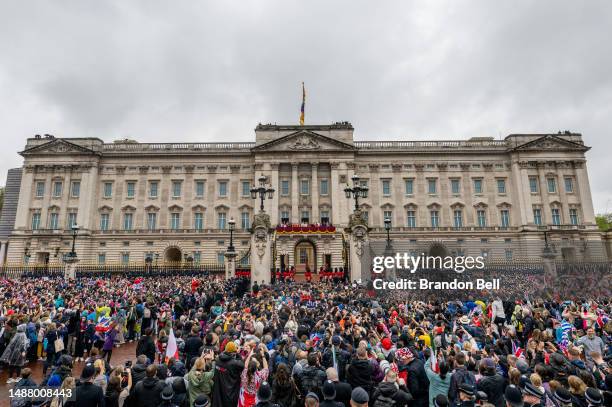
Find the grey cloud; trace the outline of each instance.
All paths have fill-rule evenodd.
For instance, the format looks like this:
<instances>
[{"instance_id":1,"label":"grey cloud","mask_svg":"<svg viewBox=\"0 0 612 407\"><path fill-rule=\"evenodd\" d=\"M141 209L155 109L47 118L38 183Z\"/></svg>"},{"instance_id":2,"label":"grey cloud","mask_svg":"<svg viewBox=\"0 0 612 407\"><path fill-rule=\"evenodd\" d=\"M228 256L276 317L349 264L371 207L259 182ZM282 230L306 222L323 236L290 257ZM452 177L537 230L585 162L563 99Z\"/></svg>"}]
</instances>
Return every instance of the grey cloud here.
<instances>
[{"instance_id":1,"label":"grey cloud","mask_svg":"<svg viewBox=\"0 0 612 407\"><path fill-rule=\"evenodd\" d=\"M143 141L251 139L256 122L296 123L300 101L300 81L305 80L308 92L306 121L315 124L347 119L355 125L357 137L364 139L435 139L506 135L515 132L544 132L568 129L583 132L586 143L594 147L588 155L590 175L596 210L612 209L612 184L606 181L607 155L610 148L609 121L612 116L612 59L608 43L612 33L612 5L605 1L574 2L568 1L463 2L399 1L380 2L354 1L274 1L174 2L120 0L90 3L73 1L4 3L0 4L0 118L3 140L1 182L8 168L20 165L19 152L26 137L36 133L50 133L62 136L98 136L108 141L127 136Z\"/></svg>"}]
</instances>

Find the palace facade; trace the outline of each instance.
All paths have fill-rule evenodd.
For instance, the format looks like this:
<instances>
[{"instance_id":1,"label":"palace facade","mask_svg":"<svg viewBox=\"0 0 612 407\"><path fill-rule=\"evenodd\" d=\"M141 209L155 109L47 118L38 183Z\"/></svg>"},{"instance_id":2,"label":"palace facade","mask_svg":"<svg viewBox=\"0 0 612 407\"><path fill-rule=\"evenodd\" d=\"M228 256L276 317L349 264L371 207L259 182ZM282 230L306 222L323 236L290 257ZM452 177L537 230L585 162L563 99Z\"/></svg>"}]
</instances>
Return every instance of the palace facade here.
<instances>
[{"instance_id":1,"label":"palace facade","mask_svg":"<svg viewBox=\"0 0 612 407\"><path fill-rule=\"evenodd\" d=\"M7 200L15 202L3 211L0 264L25 262L42 264L60 262L72 246L71 224L79 224L76 251L81 262L109 264L155 261L221 263L229 241L228 220L235 219L234 243L240 263L249 263L250 227L254 214L259 211L260 199L252 199L250 190L263 174L275 192L263 202L275 232L275 265L343 266L344 229L355 206L354 198L346 198L344 190L358 176L358 183L369 188L368 196L356 202L368 221L370 241L386 242L385 218L391 219L390 237L396 250L485 256L507 260L539 257L546 238L555 245L555 253L562 259L606 258L601 235L596 228L585 155L588 150L579 134L567 132L552 134L511 134L501 141L486 137L443 141L356 141L351 123L343 122L330 125L257 125L254 142L185 143L140 143L129 139L108 143L96 138L57 138L48 135L29 138L23 152L24 166L8 175L15 185L7 190Z\"/></svg>"}]
</instances>

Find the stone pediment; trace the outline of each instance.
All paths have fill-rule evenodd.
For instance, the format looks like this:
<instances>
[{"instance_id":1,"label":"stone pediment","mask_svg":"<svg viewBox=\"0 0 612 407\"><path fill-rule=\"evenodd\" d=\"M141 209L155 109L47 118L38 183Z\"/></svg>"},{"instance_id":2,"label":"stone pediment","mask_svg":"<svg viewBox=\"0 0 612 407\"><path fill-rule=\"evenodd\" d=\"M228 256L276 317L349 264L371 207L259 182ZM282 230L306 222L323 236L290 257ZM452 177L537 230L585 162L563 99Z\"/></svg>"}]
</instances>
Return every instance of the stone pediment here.
<instances>
[{"instance_id":1,"label":"stone pediment","mask_svg":"<svg viewBox=\"0 0 612 407\"><path fill-rule=\"evenodd\" d=\"M265 143L255 147L251 150L256 151L280 151L284 152L319 151L354 151L355 147L351 145L317 133L309 130L301 130Z\"/></svg>"},{"instance_id":2,"label":"stone pediment","mask_svg":"<svg viewBox=\"0 0 612 407\"><path fill-rule=\"evenodd\" d=\"M564 151L581 151L585 152L591 149L582 144L564 139L555 135L546 135L510 149L514 151Z\"/></svg>"},{"instance_id":3,"label":"stone pediment","mask_svg":"<svg viewBox=\"0 0 612 407\"><path fill-rule=\"evenodd\" d=\"M26 149L19 154L24 155L55 155L78 154L94 155L98 153L90 149L62 139L54 139L46 143Z\"/></svg>"}]
</instances>

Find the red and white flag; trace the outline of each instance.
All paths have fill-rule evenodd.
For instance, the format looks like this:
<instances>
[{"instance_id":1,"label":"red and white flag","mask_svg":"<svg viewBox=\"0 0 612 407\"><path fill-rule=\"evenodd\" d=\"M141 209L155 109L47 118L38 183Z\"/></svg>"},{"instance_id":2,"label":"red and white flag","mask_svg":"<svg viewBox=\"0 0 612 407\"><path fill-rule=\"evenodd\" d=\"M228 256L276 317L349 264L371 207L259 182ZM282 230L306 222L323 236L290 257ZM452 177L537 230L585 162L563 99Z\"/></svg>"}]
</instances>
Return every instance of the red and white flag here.
<instances>
[{"instance_id":1,"label":"red and white flag","mask_svg":"<svg viewBox=\"0 0 612 407\"><path fill-rule=\"evenodd\" d=\"M172 328L171 328L167 344L166 351L166 356L165 361L167 362L170 358L174 358L175 360L179 360L179 356L178 349L176 339Z\"/></svg>"}]
</instances>

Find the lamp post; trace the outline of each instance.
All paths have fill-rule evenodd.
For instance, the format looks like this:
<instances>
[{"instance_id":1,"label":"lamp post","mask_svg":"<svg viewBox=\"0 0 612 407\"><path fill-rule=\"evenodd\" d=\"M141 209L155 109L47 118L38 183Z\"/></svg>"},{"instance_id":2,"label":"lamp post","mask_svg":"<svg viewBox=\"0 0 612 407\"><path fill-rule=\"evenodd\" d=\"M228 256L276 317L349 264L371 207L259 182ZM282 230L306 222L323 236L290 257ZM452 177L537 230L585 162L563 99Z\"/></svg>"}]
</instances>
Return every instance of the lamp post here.
<instances>
[{"instance_id":1,"label":"lamp post","mask_svg":"<svg viewBox=\"0 0 612 407\"><path fill-rule=\"evenodd\" d=\"M79 230L79 226L75 223L74 223L71 228L72 232L72 246L71 251L69 254L70 257L75 258L76 256L75 246L76 244L76 238Z\"/></svg>"},{"instance_id":2,"label":"lamp post","mask_svg":"<svg viewBox=\"0 0 612 407\"><path fill-rule=\"evenodd\" d=\"M369 188L367 186L363 186L359 185L360 178L355 175L351 178L354 185L351 187L347 186L344 190L347 199L355 198L355 205L354 210L357 211L359 210L359 197L366 198L368 197L368 192Z\"/></svg>"},{"instance_id":3,"label":"lamp post","mask_svg":"<svg viewBox=\"0 0 612 407\"><path fill-rule=\"evenodd\" d=\"M235 249L233 243L233 233L235 229L235 220L231 217L228 222L228 226L230 233L230 240L229 245L225 254L226 261L225 266L225 273L226 279L233 278L235 275L235 262L236 254Z\"/></svg>"},{"instance_id":4,"label":"lamp post","mask_svg":"<svg viewBox=\"0 0 612 407\"><path fill-rule=\"evenodd\" d=\"M390 233L391 227L391 219L388 217L387 216L384 220L384 226L386 233L386 241L387 247L388 249L391 245Z\"/></svg>"},{"instance_id":5,"label":"lamp post","mask_svg":"<svg viewBox=\"0 0 612 407\"><path fill-rule=\"evenodd\" d=\"M230 233L230 242L228 247L228 251L230 252L234 252L235 250L233 243L233 233L235 229L235 220L232 218L230 218L228 222L228 225Z\"/></svg>"},{"instance_id":6,"label":"lamp post","mask_svg":"<svg viewBox=\"0 0 612 407\"><path fill-rule=\"evenodd\" d=\"M268 178L262 174L262 176L258 178L259 183L259 187L253 188L250 190L252 199L257 199L259 196L260 202L260 211L264 212L264 201L267 197L267 199L272 199L274 194L275 190L272 188L267 187L268 183L267 182Z\"/></svg>"}]
</instances>

